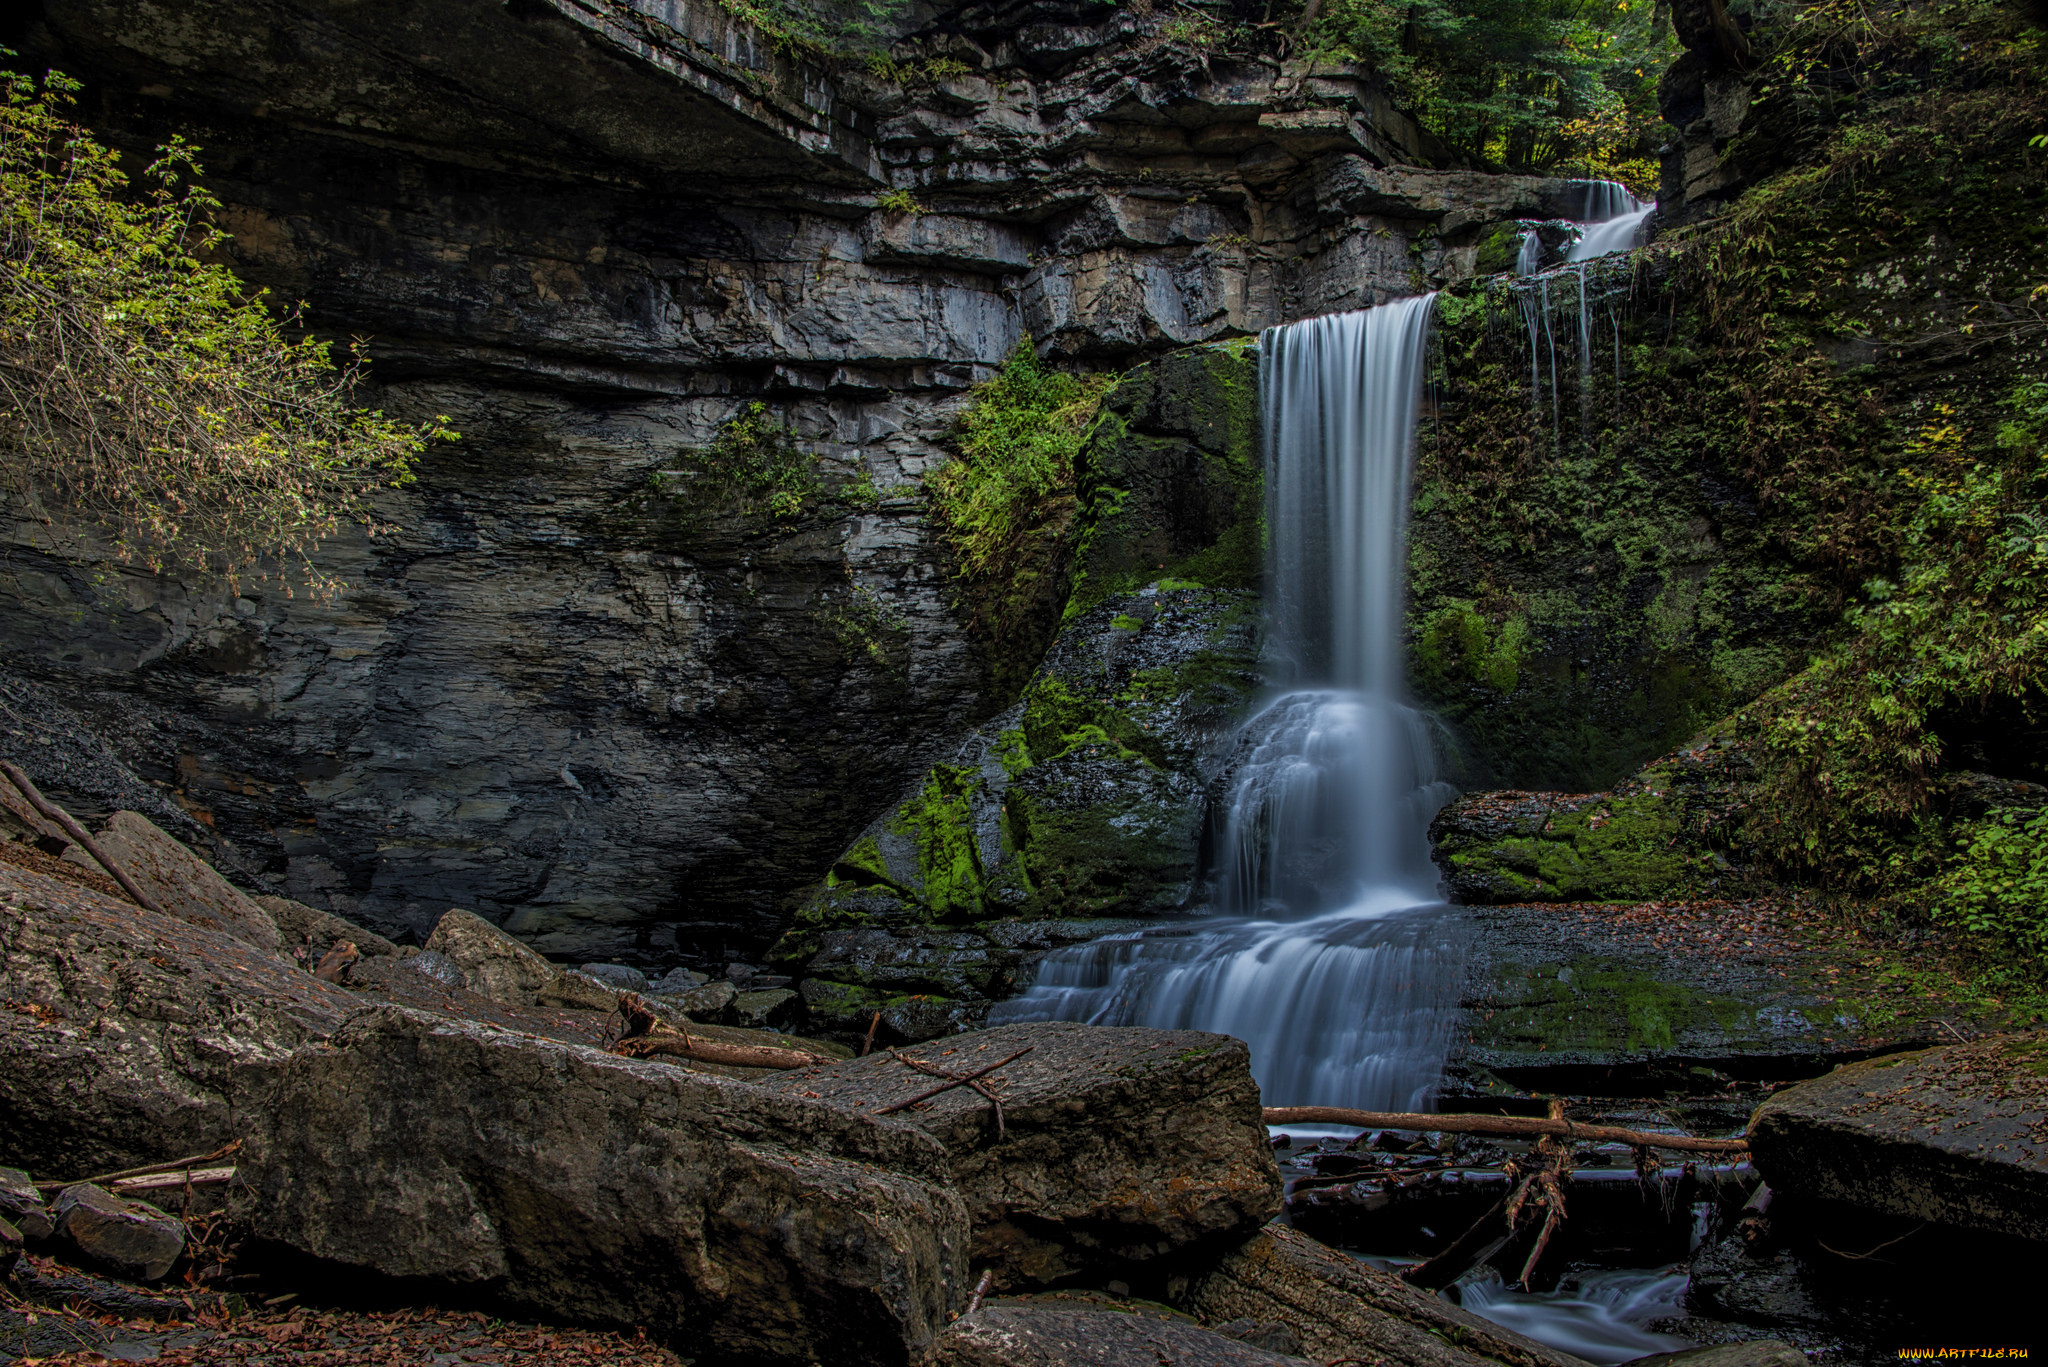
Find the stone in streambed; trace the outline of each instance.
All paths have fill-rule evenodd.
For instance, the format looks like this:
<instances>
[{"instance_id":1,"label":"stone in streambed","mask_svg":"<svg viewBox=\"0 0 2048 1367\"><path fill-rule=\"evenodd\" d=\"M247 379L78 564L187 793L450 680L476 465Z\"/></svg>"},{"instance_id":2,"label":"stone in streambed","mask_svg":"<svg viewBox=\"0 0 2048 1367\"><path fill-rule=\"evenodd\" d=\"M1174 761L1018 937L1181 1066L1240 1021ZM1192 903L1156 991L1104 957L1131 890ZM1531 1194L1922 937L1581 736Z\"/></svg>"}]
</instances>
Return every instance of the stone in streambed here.
<instances>
[{"instance_id":1,"label":"stone in streambed","mask_svg":"<svg viewBox=\"0 0 2048 1367\"><path fill-rule=\"evenodd\" d=\"M1019 1286L1231 1246L1279 1212L1283 1192L1261 1119L1259 1095L1242 1041L1204 1032L1098 1027L1064 1022L1020 1025L956 1035L900 1051L906 1056L954 1072L975 1071L1029 1046L1032 1050L999 1070L989 1084L1003 1100L1003 1131L989 1103L970 1089L955 1088L899 1115L941 1141L972 1220L974 1263L995 1268L1000 1285ZM828 1067L798 1070L763 1083L773 1089L873 1110L910 1098L937 1083L884 1052Z\"/></svg>"},{"instance_id":2,"label":"stone in streambed","mask_svg":"<svg viewBox=\"0 0 2048 1367\"><path fill-rule=\"evenodd\" d=\"M797 992L786 988L771 988L760 990L737 992L732 1001L732 1010L738 1025L757 1029L792 1024L802 1015L802 1000Z\"/></svg>"},{"instance_id":3,"label":"stone in streambed","mask_svg":"<svg viewBox=\"0 0 2048 1367\"><path fill-rule=\"evenodd\" d=\"M1278 1322L1298 1334L1305 1356L1321 1361L1355 1359L1392 1367L1478 1367L1482 1364L1509 1364L1513 1367L1586 1367L1582 1360L1531 1340L1454 1306L1389 1274L1331 1249L1287 1227L1275 1225L1224 1257L1192 1284L1179 1303L1205 1323Z\"/></svg>"},{"instance_id":4,"label":"stone in streambed","mask_svg":"<svg viewBox=\"0 0 2048 1367\"><path fill-rule=\"evenodd\" d=\"M712 1022L721 1020L733 1006L737 996L737 990L730 981L710 982L672 998L686 1015L695 1021Z\"/></svg>"},{"instance_id":5,"label":"stone in streambed","mask_svg":"<svg viewBox=\"0 0 2048 1367\"><path fill-rule=\"evenodd\" d=\"M587 963L579 966L578 971L614 990L640 993L648 990L648 980L643 972L625 965L606 963Z\"/></svg>"},{"instance_id":6,"label":"stone in streambed","mask_svg":"<svg viewBox=\"0 0 2048 1367\"><path fill-rule=\"evenodd\" d=\"M332 1263L488 1293L534 1311L682 1336L707 1355L767 1362L910 1363L926 1352L965 1293L967 1224L942 1148L917 1126L725 1078L387 1006L357 1015L327 1043L299 1051L284 1068L240 1164L258 1234Z\"/></svg>"},{"instance_id":7,"label":"stone in streambed","mask_svg":"<svg viewBox=\"0 0 2048 1367\"><path fill-rule=\"evenodd\" d=\"M1704 1347L1634 1359L1628 1367L1808 1367L1809 1360L1805 1354L1780 1340L1764 1339Z\"/></svg>"},{"instance_id":8,"label":"stone in streambed","mask_svg":"<svg viewBox=\"0 0 2048 1367\"><path fill-rule=\"evenodd\" d=\"M120 1276L147 1281L164 1278L183 1252L187 1236L182 1223L149 1203L118 1197L95 1185L80 1184L64 1188L51 1209L61 1238L88 1263Z\"/></svg>"},{"instance_id":9,"label":"stone in streambed","mask_svg":"<svg viewBox=\"0 0 2048 1367\"><path fill-rule=\"evenodd\" d=\"M1283 1355L1172 1316L1142 1311L1028 1302L991 1302L956 1322L940 1339L933 1360L935 1367L1128 1367L1170 1363L1177 1367L1308 1367L1307 1359Z\"/></svg>"},{"instance_id":10,"label":"stone in streambed","mask_svg":"<svg viewBox=\"0 0 2048 1367\"><path fill-rule=\"evenodd\" d=\"M2048 1031L2034 1031L1884 1057L1849 1065L1776 1094L1756 1111L1749 1130L1753 1162L1776 1192L1837 1200L1894 1215L2048 1241Z\"/></svg>"}]
</instances>

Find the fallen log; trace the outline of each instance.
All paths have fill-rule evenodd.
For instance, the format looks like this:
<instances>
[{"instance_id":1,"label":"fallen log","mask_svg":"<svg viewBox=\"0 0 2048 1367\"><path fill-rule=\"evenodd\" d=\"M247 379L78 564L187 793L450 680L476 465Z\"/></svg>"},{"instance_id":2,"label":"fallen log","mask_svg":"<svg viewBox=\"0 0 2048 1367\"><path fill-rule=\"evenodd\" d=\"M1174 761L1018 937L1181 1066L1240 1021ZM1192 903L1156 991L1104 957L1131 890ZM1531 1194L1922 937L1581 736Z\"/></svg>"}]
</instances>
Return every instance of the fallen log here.
<instances>
[{"instance_id":1,"label":"fallen log","mask_svg":"<svg viewBox=\"0 0 2048 1367\"><path fill-rule=\"evenodd\" d=\"M1639 1131L1610 1126L1590 1125L1559 1119L1483 1115L1376 1112L1329 1107L1264 1108L1263 1121L1267 1126L1297 1124L1335 1124L1370 1130L1382 1129L1521 1137L1560 1136L1582 1141L1619 1143L1638 1148L1657 1148L1698 1153L1747 1154L1749 1145L1745 1138L1706 1138Z\"/></svg>"},{"instance_id":2,"label":"fallen log","mask_svg":"<svg viewBox=\"0 0 2048 1367\"><path fill-rule=\"evenodd\" d=\"M780 1069L786 1070L830 1063L836 1061L801 1050L717 1042L693 1036L686 1030L667 1025L638 995L623 991L618 995L616 1013L623 1023L622 1036L609 1047L612 1053L635 1058L674 1057L729 1066Z\"/></svg>"},{"instance_id":3,"label":"fallen log","mask_svg":"<svg viewBox=\"0 0 2048 1367\"><path fill-rule=\"evenodd\" d=\"M950 1080L941 1085L919 1093L905 1100L877 1110L873 1114L885 1115L904 1110L959 1086L970 1086L981 1078L1001 1068L1032 1051L1035 1046L1027 1046L1005 1058L971 1073L956 1075L948 1075Z\"/></svg>"},{"instance_id":4,"label":"fallen log","mask_svg":"<svg viewBox=\"0 0 2048 1367\"><path fill-rule=\"evenodd\" d=\"M719 1043L678 1031L663 1030L622 1040L611 1046L611 1052L627 1057L642 1058L668 1056L729 1066L780 1069L784 1070L829 1064L837 1060L795 1049Z\"/></svg>"},{"instance_id":5,"label":"fallen log","mask_svg":"<svg viewBox=\"0 0 2048 1367\"><path fill-rule=\"evenodd\" d=\"M241 1141L237 1140L208 1153L81 1178L61 1181L40 1181L32 1184L39 1189L61 1189L68 1186L86 1184L106 1186L135 1178L160 1174L187 1172L235 1155L241 1147Z\"/></svg>"},{"instance_id":6,"label":"fallen log","mask_svg":"<svg viewBox=\"0 0 2048 1367\"><path fill-rule=\"evenodd\" d=\"M155 913L163 914L162 908L140 889L130 876L105 853L85 828L61 808L45 799L25 773L11 762L0 761L0 770L43 817L57 825L73 843L78 844L113 878L136 904Z\"/></svg>"}]
</instances>

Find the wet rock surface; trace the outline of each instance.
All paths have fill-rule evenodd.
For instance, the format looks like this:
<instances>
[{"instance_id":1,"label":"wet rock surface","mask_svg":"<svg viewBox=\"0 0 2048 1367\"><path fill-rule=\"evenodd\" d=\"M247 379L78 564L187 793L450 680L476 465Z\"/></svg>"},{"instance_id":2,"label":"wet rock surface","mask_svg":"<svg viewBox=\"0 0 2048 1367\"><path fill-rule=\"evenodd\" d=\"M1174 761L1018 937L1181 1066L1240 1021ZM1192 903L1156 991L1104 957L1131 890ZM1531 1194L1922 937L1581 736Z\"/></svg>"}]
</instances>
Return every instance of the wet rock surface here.
<instances>
[{"instance_id":1,"label":"wet rock surface","mask_svg":"<svg viewBox=\"0 0 2048 1367\"><path fill-rule=\"evenodd\" d=\"M1909 986L1889 971L1895 949L1785 899L1495 906L1458 909L1470 926L1470 959L1456 1024L1449 1082L1453 1090L1482 1090L1501 1080L1529 1089L1624 1094L1646 1087L1809 1077L1836 1063L1944 1038L1951 1023L1971 1019L1971 1010L1921 985Z\"/></svg>"},{"instance_id":2,"label":"wet rock surface","mask_svg":"<svg viewBox=\"0 0 2048 1367\"><path fill-rule=\"evenodd\" d=\"M967 1221L937 1143L913 1126L708 1075L388 1007L356 1017L323 1047L298 1053L282 1072L243 1163L257 1233L308 1255L355 1268L475 1289L534 1310L694 1338L716 1354L775 1361L909 1362L927 1349L963 1288Z\"/></svg>"},{"instance_id":3,"label":"wet rock surface","mask_svg":"<svg viewBox=\"0 0 2048 1367\"><path fill-rule=\"evenodd\" d=\"M2048 1241L2048 1032L2036 1031L1867 1060L1780 1092L1759 1108L1749 1127L1755 1162L1776 1191L1845 1202L1887 1214Z\"/></svg>"},{"instance_id":4,"label":"wet rock surface","mask_svg":"<svg viewBox=\"0 0 2048 1367\"><path fill-rule=\"evenodd\" d=\"M1244 1238L1278 1211L1282 1191L1260 1119L1258 1094L1242 1042L1206 1033L1054 1024L1016 1025L957 1036L903 1051L904 1056L949 1072L970 1072L1029 1048L987 1083L1001 1103L1001 1122L987 1097L958 1087L898 1114L942 1142L973 1226L972 1262L996 1269L1001 1286L1015 1287L1218 1251ZM766 1083L776 1091L872 1110L909 1099L942 1082L883 1053L821 1069L804 1069Z\"/></svg>"},{"instance_id":5,"label":"wet rock surface","mask_svg":"<svg viewBox=\"0 0 2048 1367\"><path fill-rule=\"evenodd\" d=\"M1191 1367L1301 1367L1309 1360L1279 1353L1203 1328L1187 1320L1155 1312L1030 1302L990 1301L975 1313L958 1320L939 1340L933 1362L956 1367L1121 1367L1127 1364L1168 1362Z\"/></svg>"},{"instance_id":6,"label":"wet rock surface","mask_svg":"<svg viewBox=\"0 0 2048 1367\"><path fill-rule=\"evenodd\" d=\"M1271 1226L1191 1283L1179 1303L1206 1323L1221 1324L1244 1319L1282 1323L1299 1335L1304 1354L1316 1360L1364 1358L1405 1367L1490 1363L1532 1367L1583 1367L1580 1360L1495 1325L1284 1226Z\"/></svg>"}]
</instances>

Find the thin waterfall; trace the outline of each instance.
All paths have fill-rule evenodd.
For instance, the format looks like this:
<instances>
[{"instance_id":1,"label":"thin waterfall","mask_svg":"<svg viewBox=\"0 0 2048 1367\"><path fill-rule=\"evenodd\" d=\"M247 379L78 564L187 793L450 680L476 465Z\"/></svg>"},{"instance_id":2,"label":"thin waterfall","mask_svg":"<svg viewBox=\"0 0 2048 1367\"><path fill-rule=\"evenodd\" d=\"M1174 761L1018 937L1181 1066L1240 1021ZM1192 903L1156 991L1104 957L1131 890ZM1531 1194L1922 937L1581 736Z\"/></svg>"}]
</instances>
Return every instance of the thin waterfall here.
<instances>
[{"instance_id":1,"label":"thin waterfall","mask_svg":"<svg viewBox=\"0 0 2048 1367\"><path fill-rule=\"evenodd\" d=\"M1270 329L1262 336L1260 370L1269 529L1265 603L1270 677L1278 692L1238 733L1227 766L1211 917L1107 938L1047 956L1027 994L997 1008L991 1022L1056 1019L1216 1030L1246 1038L1268 1104L1318 1104L1401 1110L1426 1106L1443 1069L1459 967L1452 918L1442 916L1426 825L1452 790L1437 781L1427 719L1404 702L1402 653L1407 511L1434 295Z\"/></svg>"}]
</instances>

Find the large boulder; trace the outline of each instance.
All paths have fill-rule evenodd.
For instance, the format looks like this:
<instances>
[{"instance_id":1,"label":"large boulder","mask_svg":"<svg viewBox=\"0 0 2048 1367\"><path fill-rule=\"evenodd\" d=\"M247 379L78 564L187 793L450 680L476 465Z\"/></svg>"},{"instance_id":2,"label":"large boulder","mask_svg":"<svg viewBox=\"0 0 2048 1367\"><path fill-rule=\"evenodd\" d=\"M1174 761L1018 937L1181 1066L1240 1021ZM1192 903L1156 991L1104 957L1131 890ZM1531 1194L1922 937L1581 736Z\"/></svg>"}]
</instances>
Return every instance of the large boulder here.
<instances>
[{"instance_id":1,"label":"large boulder","mask_svg":"<svg viewBox=\"0 0 2048 1367\"><path fill-rule=\"evenodd\" d=\"M469 990L493 1001L513 1005L533 1005L540 991L552 984L561 972L556 966L512 936L469 911L452 908L442 916L424 945L427 951L443 954L459 969Z\"/></svg>"},{"instance_id":2,"label":"large boulder","mask_svg":"<svg viewBox=\"0 0 2048 1367\"><path fill-rule=\"evenodd\" d=\"M1757 1110L1748 1129L1753 1161L1775 1191L1837 1200L1894 1215L2048 1241L2048 1031L2034 1031L1878 1058L1849 1065L1776 1094Z\"/></svg>"},{"instance_id":3,"label":"large boulder","mask_svg":"<svg viewBox=\"0 0 2048 1367\"><path fill-rule=\"evenodd\" d=\"M1358 1360L1390 1367L1477 1367L1481 1364L1505 1364L1511 1367L1586 1367L1583 1361L1466 1312L1385 1272L1335 1251L1287 1227L1274 1225L1236 1250L1191 1284L1180 1303L1205 1323L1221 1324L1244 1319L1285 1324L1299 1336L1305 1355L1320 1361Z\"/></svg>"},{"instance_id":4,"label":"large boulder","mask_svg":"<svg viewBox=\"0 0 2048 1367\"><path fill-rule=\"evenodd\" d=\"M229 882L208 863L142 815L131 811L116 811L94 838L98 846L166 913L194 924L230 934L269 951L281 944L277 925L266 911ZM76 846L66 854L89 869L98 866Z\"/></svg>"},{"instance_id":5,"label":"large boulder","mask_svg":"<svg viewBox=\"0 0 2048 1367\"><path fill-rule=\"evenodd\" d=\"M900 1114L942 1142L973 1225L972 1259L995 1270L1000 1285L1015 1287L1224 1248L1243 1239L1279 1211L1284 1193L1261 1120L1259 1092L1249 1073L1247 1047L1235 1038L1199 1032L1042 1023L956 1035L918 1047L790 1073L766 1083L784 1094L813 1096L871 1111L903 1101L939 1084L895 1055L950 1072L970 1072L1030 1048L987 1080L1002 1112L974 1090L956 1087Z\"/></svg>"},{"instance_id":6,"label":"large boulder","mask_svg":"<svg viewBox=\"0 0 2048 1367\"><path fill-rule=\"evenodd\" d=\"M768 1362L909 1363L927 1351L965 1291L967 1223L941 1146L916 1126L826 1101L387 1005L356 1016L325 1045L300 1051L283 1070L242 1163L250 1217L262 1236L335 1264L490 1294L536 1311L685 1337L706 1354Z\"/></svg>"},{"instance_id":7,"label":"large boulder","mask_svg":"<svg viewBox=\"0 0 2048 1367\"><path fill-rule=\"evenodd\" d=\"M1308 1359L1272 1352L1172 1316L1143 1310L1056 1304L995 1302L959 1319L939 1340L933 1367L1131 1367L1135 1364L1173 1364L1177 1367L1308 1367Z\"/></svg>"},{"instance_id":8,"label":"large boulder","mask_svg":"<svg viewBox=\"0 0 2048 1367\"><path fill-rule=\"evenodd\" d=\"M0 1160L46 1176L75 1177L207 1151L239 1136L272 1071L294 1048L331 1030L360 1003L350 992L319 980L235 935L146 911L131 903L10 865L0 865L0 1030Z\"/></svg>"}]
</instances>

